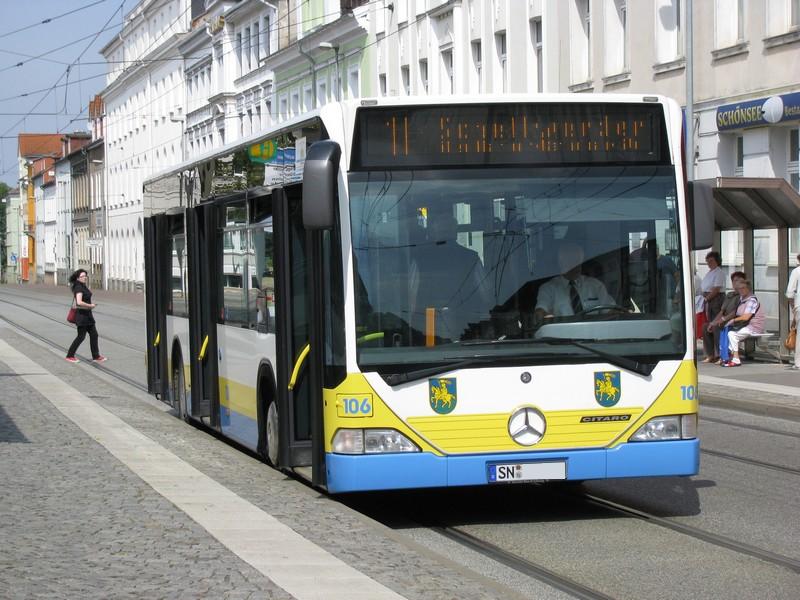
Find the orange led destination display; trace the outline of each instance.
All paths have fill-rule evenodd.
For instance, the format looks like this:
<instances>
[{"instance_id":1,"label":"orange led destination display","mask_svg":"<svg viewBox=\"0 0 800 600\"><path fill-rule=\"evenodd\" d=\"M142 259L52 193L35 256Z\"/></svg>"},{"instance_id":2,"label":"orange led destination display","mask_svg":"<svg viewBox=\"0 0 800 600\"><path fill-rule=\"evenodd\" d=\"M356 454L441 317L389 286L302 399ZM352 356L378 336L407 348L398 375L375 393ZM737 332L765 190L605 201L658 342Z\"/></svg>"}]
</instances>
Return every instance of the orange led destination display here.
<instances>
[{"instance_id":1,"label":"orange led destination display","mask_svg":"<svg viewBox=\"0 0 800 600\"><path fill-rule=\"evenodd\" d=\"M358 110L354 145L353 170L383 168L418 168L452 166L591 164L663 164L669 162L662 107L658 104L624 104L582 103L532 104L503 104L391 107L365 107Z\"/></svg>"}]
</instances>

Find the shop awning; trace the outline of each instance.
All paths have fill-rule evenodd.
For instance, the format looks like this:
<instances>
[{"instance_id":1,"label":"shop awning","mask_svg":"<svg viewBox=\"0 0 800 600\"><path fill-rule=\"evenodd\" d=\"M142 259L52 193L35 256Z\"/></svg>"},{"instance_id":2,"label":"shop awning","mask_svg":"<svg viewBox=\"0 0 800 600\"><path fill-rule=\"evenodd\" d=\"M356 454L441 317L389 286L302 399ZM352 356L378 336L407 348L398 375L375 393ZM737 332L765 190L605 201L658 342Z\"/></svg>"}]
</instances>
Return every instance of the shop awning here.
<instances>
[{"instance_id":1,"label":"shop awning","mask_svg":"<svg viewBox=\"0 0 800 600\"><path fill-rule=\"evenodd\" d=\"M784 178L764 178L718 177L710 179L700 180L695 183L710 190L714 199L714 218L717 230L766 229L791 228L800 227L800 195Z\"/></svg>"}]
</instances>

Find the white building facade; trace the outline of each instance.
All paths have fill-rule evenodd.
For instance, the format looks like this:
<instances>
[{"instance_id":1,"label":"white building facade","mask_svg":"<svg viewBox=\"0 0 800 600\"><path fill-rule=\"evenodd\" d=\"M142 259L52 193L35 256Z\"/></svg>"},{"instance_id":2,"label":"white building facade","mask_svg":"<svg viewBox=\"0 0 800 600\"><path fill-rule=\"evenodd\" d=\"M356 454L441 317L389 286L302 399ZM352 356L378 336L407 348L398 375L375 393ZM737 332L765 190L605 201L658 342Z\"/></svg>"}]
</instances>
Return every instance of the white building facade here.
<instances>
[{"instance_id":1,"label":"white building facade","mask_svg":"<svg viewBox=\"0 0 800 600\"><path fill-rule=\"evenodd\" d=\"M185 102L183 61L178 52L178 45L190 28L191 0L142 0L126 17L121 33L101 50L109 65L106 87L102 94L105 105L105 133L106 215L104 253L104 288L134 290L143 280L143 222L142 183L148 176L183 161L181 145Z\"/></svg>"},{"instance_id":2,"label":"white building facade","mask_svg":"<svg viewBox=\"0 0 800 600\"><path fill-rule=\"evenodd\" d=\"M71 193L72 189L71 174L71 164L69 158L63 157L55 162L55 183L54 187L55 197L56 225L56 235L54 253L56 270L54 283L64 285L67 281L71 271L72 263L72 256L74 249L72 239L72 204Z\"/></svg>"},{"instance_id":3,"label":"white building facade","mask_svg":"<svg viewBox=\"0 0 800 600\"><path fill-rule=\"evenodd\" d=\"M194 159L336 99L383 96L553 92L662 94L686 102L686 2L682 0L357 0L207 0L193 3L190 28L188 0L142 0L127 17L123 35L103 49L108 61L144 59L140 64L110 62L109 83L105 93L107 122L106 148L110 278L124 287L141 281L141 181L185 158ZM800 0L718 0L693 3L695 178L728 177L785 179L794 190L798 188L798 120L791 103L800 86L795 73L800 53ZM779 306L777 263L787 259L778 233L756 230L754 277L774 310ZM775 122L744 123L737 129L717 126L718 111L749 100L765 102L775 95L785 100L788 112ZM727 267L745 265L742 233L723 232L718 243ZM790 227L786 236L792 253L800 251L798 229Z\"/></svg>"}]
</instances>

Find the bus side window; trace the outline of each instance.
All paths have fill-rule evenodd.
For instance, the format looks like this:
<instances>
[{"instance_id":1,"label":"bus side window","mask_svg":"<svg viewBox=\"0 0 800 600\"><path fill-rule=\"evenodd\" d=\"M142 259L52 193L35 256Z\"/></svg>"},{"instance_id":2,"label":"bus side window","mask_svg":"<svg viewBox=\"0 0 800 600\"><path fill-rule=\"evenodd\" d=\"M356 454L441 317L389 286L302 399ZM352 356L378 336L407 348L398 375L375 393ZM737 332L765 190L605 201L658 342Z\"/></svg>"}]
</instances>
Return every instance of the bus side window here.
<instances>
[{"instance_id":1,"label":"bus side window","mask_svg":"<svg viewBox=\"0 0 800 600\"><path fill-rule=\"evenodd\" d=\"M248 297L248 318L250 327L264 333L270 333L275 331L274 277L273 230L271 214L250 230L250 246L248 252L248 271L250 275L251 288Z\"/></svg>"},{"instance_id":2,"label":"bus side window","mask_svg":"<svg viewBox=\"0 0 800 600\"><path fill-rule=\"evenodd\" d=\"M246 236L246 230L223 231L223 272L220 280L223 287L223 296L221 322L232 325L247 324L245 294L245 284L246 266L244 240Z\"/></svg>"}]
</instances>

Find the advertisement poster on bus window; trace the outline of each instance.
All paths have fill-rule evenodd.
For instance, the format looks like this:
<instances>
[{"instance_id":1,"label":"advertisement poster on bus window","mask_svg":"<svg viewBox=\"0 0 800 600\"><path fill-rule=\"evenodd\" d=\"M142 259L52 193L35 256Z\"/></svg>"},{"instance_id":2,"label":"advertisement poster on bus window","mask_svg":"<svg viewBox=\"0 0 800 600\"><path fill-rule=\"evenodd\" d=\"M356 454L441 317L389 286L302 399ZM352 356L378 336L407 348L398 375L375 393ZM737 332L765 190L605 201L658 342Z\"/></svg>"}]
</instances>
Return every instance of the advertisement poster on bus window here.
<instances>
[{"instance_id":1,"label":"advertisement poster on bus window","mask_svg":"<svg viewBox=\"0 0 800 600\"><path fill-rule=\"evenodd\" d=\"M301 181L303 174L306 155L306 136L298 138L292 143L292 136L284 136L283 139L272 139L250 146L249 151L249 157L252 162L264 165L264 180L263 185L270 187L284 185Z\"/></svg>"}]
</instances>

